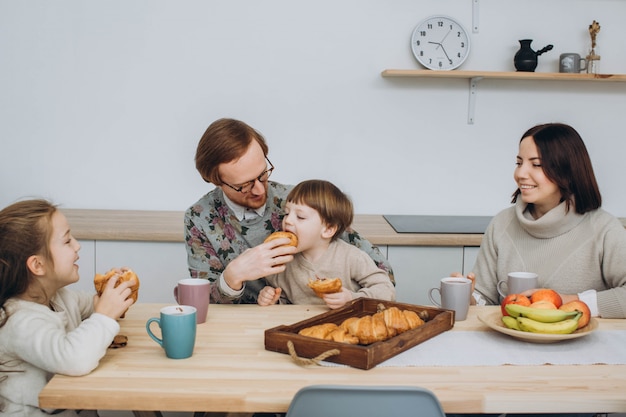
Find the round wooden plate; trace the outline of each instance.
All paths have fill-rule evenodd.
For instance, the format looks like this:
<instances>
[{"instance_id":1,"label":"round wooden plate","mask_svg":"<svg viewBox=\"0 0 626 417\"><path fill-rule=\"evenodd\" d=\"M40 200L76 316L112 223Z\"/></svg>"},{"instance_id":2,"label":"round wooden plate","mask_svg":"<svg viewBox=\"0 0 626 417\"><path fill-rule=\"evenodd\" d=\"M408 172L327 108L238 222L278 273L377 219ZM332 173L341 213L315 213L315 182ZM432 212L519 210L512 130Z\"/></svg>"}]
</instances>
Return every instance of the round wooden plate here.
<instances>
[{"instance_id":1,"label":"round wooden plate","mask_svg":"<svg viewBox=\"0 0 626 417\"><path fill-rule=\"evenodd\" d=\"M503 314L499 311L495 311L487 314L479 315L479 320L489 327L494 330L527 342L538 343L552 343L582 337L587 335L596 330L598 326L598 322L595 318L591 318L588 324L584 327L569 334L548 334L525 332L512 329L505 326L501 319Z\"/></svg>"}]
</instances>

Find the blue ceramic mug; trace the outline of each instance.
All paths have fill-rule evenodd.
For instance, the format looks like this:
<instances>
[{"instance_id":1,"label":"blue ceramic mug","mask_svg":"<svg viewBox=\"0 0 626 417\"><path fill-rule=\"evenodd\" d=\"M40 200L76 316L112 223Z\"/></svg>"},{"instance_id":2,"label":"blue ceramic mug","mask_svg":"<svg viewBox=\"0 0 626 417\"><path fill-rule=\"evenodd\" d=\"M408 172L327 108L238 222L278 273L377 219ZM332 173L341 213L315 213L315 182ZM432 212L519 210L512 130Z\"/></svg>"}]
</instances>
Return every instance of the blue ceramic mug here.
<instances>
[{"instance_id":1,"label":"blue ceramic mug","mask_svg":"<svg viewBox=\"0 0 626 417\"><path fill-rule=\"evenodd\" d=\"M196 336L196 317L197 313L195 307L182 305L176 306L168 306L161 309L159 318L154 317L149 319L146 323L146 329L149 336L162 347L164 348L166 356L173 359L182 359L190 357L193 352ZM157 323L161 330L161 338L157 337L151 330L150 326L153 321Z\"/></svg>"}]
</instances>

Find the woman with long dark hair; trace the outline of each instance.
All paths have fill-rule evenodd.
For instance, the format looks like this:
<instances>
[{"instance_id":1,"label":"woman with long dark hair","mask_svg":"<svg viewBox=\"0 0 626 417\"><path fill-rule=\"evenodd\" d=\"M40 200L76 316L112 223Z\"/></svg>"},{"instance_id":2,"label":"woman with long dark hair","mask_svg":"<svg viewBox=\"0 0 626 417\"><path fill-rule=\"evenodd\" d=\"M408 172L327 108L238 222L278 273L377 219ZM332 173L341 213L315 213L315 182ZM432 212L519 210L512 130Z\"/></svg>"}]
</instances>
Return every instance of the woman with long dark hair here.
<instances>
[{"instance_id":1,"label":"woman with long dark hair","mask_svg":"<svg viewBox=\"0 0 626 417\"><path fill-rule=\"evenodd\" d=\"M517 186L512 198L513 206L504 210L493 218L485 233L473 272L467 276L476 280L473 300L481 304L496 304L500 302L496 287L498 280L505 280L509 271L525 271L538 273L540 287L553 289L561 295L563 302L580 299L588 305L593 315L609 318L626 318L626 230L618 219L601 208L602 201L588 152L578 132L570 126L558 123L537 125L524 133L520 141L514 177Z\"/></svg>"}]
</instances>

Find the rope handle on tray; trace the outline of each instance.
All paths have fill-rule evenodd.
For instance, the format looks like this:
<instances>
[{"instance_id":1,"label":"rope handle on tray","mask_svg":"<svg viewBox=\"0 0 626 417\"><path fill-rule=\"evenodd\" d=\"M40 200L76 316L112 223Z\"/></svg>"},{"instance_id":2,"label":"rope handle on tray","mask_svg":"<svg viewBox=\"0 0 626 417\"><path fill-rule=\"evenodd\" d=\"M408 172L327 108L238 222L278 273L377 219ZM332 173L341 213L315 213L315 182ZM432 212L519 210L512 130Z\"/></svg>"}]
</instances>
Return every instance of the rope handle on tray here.
<instances>
[{"instance_id":1,"label":"rope handle on tray","mask_svg":"<svg viewBox=\"0 0 626 417\"><path fill-rule=\"evenodd\" d=\"M340 349L335 348L322 353L314 358L302 358L297 355L293 342L289 340L287 343L288 350L291 357L296 364L303 367L309 365L320 365L320 362L332 356L340 354Z\"/></svg>"}]
</instances>

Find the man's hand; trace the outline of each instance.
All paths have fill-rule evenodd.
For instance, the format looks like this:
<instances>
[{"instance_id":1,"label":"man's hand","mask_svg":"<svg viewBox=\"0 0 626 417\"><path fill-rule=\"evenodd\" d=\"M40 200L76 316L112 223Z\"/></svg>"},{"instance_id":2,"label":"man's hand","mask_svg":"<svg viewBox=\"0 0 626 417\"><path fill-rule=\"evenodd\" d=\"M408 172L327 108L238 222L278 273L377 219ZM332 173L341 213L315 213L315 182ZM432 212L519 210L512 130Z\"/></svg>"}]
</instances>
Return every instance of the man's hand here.
<instances>
[{"instance_id":1,"label":"man's hand","mask_svg":"<svg viewBox=\"0 0 626 417\"><path fill-rule=\"evenodd\" d=\"M279 273L285 271L285 264L292 261L297 248L292 246L288 246L289 240L287 237L270 241L248 249L227 265L223 273L227 285L234 290L242 290L244 282L254 280Z\"/></svg>"}]
</instances>

